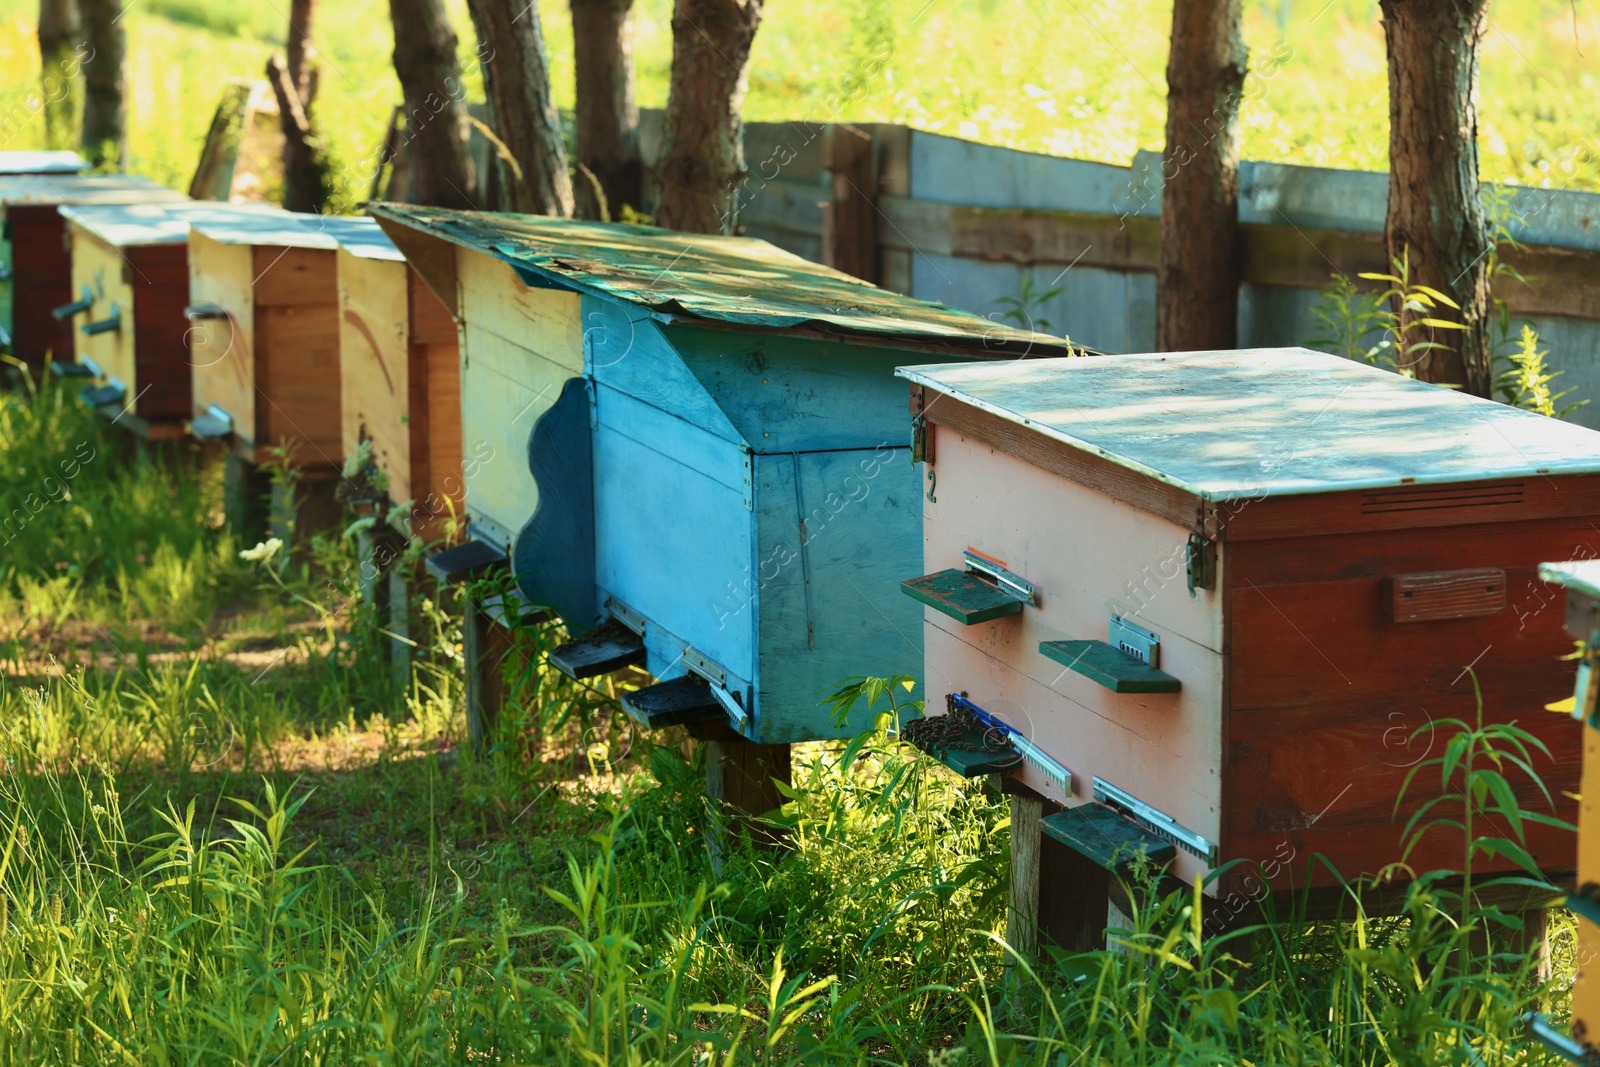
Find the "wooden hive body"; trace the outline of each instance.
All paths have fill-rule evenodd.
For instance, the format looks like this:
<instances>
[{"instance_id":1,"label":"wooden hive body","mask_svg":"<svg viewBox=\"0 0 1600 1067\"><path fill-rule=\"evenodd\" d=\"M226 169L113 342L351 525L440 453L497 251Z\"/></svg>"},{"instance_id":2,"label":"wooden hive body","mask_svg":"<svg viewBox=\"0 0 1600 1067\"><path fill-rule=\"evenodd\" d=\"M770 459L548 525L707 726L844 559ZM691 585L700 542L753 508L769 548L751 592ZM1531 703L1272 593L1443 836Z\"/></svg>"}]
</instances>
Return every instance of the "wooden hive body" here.
<instances>
[{"instance_id":1,"label":"wooden hive body","mask_svg":"<svg viewBox=\"0 0 1600 1067\"><path fill-rule=\"evenodd\" d=\"M339 241L340 358L343 450L349 456L365 441L371 442L373 464L387 482L387 494L391 503L410 502L405 533L430 534L447 515L460 513L464 488L461 469L460 366L457 333L452 313L371 219L340 219L332 231Z\"/></svg>"},{"instance_id":2,"label":"wooden hive body","mask_svg":"<svg viewBox=\"0 0 1600 1067\"><path fill-rule=\"evenodd\" d=\"M467 510L475 537L510 538L509 557L523 598L556 608L573 632L614 619L641 637L639 665L665 683L692 672L716 686L740 710L733 724L749 740L771 745L841 736L862 728L865 708L848 724L833 723L822 699L850 676L920 673L915 609L895 595L895 582L916 558L920 517L896 366L910 359L971 359L1064 344L878 290L758 242L510 216L491 217L383 205L373 211L431 285L454 288L463 332L463 423L467 437ZM429 238L458 246L453 259L426 247ZM492 445L476 471L473 440ZM499 458L520 450L521 471Z\"/></svg>"},{"instance_id":3,"label":"wooden hive body","mask_svg":"<svg viewBox=\"0 0 1600 1067\"><path fill-rule=\"evenodd\" d=\"M121 397L112 403L130 425L142 431L153 425L178 426L190 412L191 388L185 309L189 294L187 235L191 220L209 213L236 210L184 200L161 203L63 206L58 209L65 220L71 248L71 293L84 297L84 310L65 321L77 330L75 345L79 362ZM114 321L115 325L100 332L87 332Z\"/></svg>"},{"instance_id":4,"label":"wooden hive body","mask_svg":"<svg viewBox=\"0 0 1600 1067\"><path fill-rule=\"evenodd\" d=\"M237 207L233 216L196 220L188 235L190 303L198 311L189 338L193 378L193 415L226 415L238 454L253 463L263 462L283 440L296 443L295 463L309 469L338 470L343 459L339 353L340 341L337 262L338 242L315 216Z\"/></svg>"},{"instance_id":5,"label":"wooden hive body","mask_svg":"<svg viewBox=\"0 0 1600 1067\"><path fill-rule=\"evenodd\" d=\"M142 177L117 175L69 177L35 176L0 177L0 273L10 277L0 284L0 326L11 335L11 353L37 372L48 356L62 362L72 362L75 352L75 324L54 319L51 310L78 298L72 287L72 266L65 222L57 209L64 205L183 202L185 196Z\"/></svg>"},{"instance_id":6,"label":"wooden hive body","mask_svg":"<svg viewBox=\"0 0 1600 1067\"><path fill-rule=\"evenodd\" d=\"M1067 794L1026 763L1015 774L1026 787L1071 807L1092 800L1098 776L1217 845L1214 863L1179 850L1175 870L1188 879L1236 858L1251 861L1221 881L1229 893L1259 892L1257 864L1273 889L1328 882L1332 874L1309 858L1321 853L1348 879L1400 858L1404 822L1437 788L1422 775L1396 808L1406 774L1444 745L1442 719L1475 720L1474 680L1481 688L1486 718L1519 721L1554 752L1536 768L1568 819L1580 755L1563 723L1541 710L1570 684L1557 659L1571 648L1533 577L1538 561L1593 545L1600 508L1600 435L1302 349L1051 361L996 371L988 381L960 369L910 368L913 414L927 422L938 500L925 503L925 569L957 567L972 547L1034 585L1038 602L1009 615L967 626L932 606L925 609L930 693L959 692L1033 739L1073 775ZM1177 693L1118 692L1041 651L1042 641L1107 641L1113 614L1160 635L1159 668L1182 683ZM1464 844L1441 831L1427 836L1409 859L1416 870L1460 867ZM1530 824L1529 849L1547 870L1573 865L1570 834ZM1188 589L1191 536L1199 559L1215 558L1210 588ZM1544 804L1536 784L1521 780L1517 796L1530 809Z\"/></svg>"}]
</instances>

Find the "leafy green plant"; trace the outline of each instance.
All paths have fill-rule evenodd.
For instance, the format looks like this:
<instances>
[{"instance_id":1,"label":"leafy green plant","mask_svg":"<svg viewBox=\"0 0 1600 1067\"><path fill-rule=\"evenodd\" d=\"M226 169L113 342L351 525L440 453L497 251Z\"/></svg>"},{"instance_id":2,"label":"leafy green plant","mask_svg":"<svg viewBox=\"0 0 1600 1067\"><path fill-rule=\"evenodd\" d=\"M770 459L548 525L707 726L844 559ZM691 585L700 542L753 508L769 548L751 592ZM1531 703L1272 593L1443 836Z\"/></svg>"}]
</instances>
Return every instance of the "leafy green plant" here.
<instances>
[{"instance_id":1,"label":"leafy green plant","mask_svg":"<svg viewBox=\"0 0 1600 1067\"><path fill-rule=\"evenodd\" d=\"M1041 309L1064 292L1064 287L1037 288L1031 272L1024 271L1021 275L1018 293L1001 297L996 301L1002 308L1001 319L1010 321L1020 328L1045 333L1051 333L1052 321L1040 313Z\"/></svg>"},{"instance_id":2,"label":"leafy green plant","mask_svg":"<svg viewBox=\"0 0 1600 1067\"><path fill-rule=\"evenodd\" d=\"M1443 292L1410 280L1408 248L1392 264L1392 274L1363 272L1358 275L1360 279L1383 283L1388 287L1376 295L1375 300L1379 307L1389 309L1385 340L1379 343L1385 351L1378 359L1406 377L1414 377L1413 367L1427 351L1448 350L1451 346L1435 340L1433 330L1465 330L1463 323L1439 317L1445 310L1460 311L1459 305Z\"/></svg>"},{"instance_id":3,"label":"leafy green plant","mask_svg":"<svg viewBox=\"0 0 1600 1067\"><path fill-rule=\"evenodd\" d=\"M1561 401L1575 391L1575 387L1555 393L1553 382L1566 371L1552 371L1546 361L1547 351L1539 348L1539 336L1530 325L1523 324L1515 349L1508 357L1510 365L1497 378L1497 388L1506 403L1553 418L1564 418L1573 411L1587 404L1589 399L1581 399L1559 406Z\"/></svg>"}]
</instances>

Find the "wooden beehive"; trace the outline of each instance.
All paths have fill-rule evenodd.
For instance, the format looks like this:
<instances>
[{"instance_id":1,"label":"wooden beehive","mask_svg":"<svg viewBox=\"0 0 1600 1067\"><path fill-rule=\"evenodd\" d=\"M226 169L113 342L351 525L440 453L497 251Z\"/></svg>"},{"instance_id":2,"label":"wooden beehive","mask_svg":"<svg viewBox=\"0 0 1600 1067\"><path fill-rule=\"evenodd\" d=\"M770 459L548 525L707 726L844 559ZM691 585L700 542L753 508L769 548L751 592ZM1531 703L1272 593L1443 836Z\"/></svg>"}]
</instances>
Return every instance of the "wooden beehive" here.
<instances>
[{"instance_id":1,"label":"wooden beehive","mask_svg":"<svg viewBox=\"0 0 1600 1067\"><path fill-rule=\"evenodd\" d=\"M90 169L90 164L75 152L42 150L0 151L0 176L19 175L47 175L57 177L74 177Z\"/></svg>"},{"instance_id":2,"label":"wooden beehive","mask_svg":"<svg viewBox=\"0 0 1600 1067\"><path fill-rule=\"evenodd\" d=\"M603 623L553 658L575 675L639 666L663 682L627 697L626 706L648 726L713 716L726 719L748 740L767 745L841 736L863 724L833 722L821 697L852 675L920 673L917 611L896 594L897 581L918 559L920 512L895 366L916 358L970 359L1064 350L1066 344L872 287L754 240L695 236L652 229L385 207L375 213L475 249L469 262L516 298L458 310L464 325L463 422L469 436L503 432L475 482L469 447L467 513L476 525L488 512L508 544L518 587L527 600L557 608L572 631ZM476 285L458 255L456 285L464 300ZM493 382L492 397L475 390L479 375ZM520 350L487 337L522 338Z\"/></svg>"},{"instance_id":3,"label":"wooden beehive","mask_svg":"<svg viewBox=\"0 0 1600 1067\"><path fill-rule=\"evenodd\" d=\"M1189 880L1232 860L1245 860L1207 890L1254 900L1264 891L1331 881L1320 854L1349 879L1401 858L1401 827L1437 787L1437 772L1420 776L1396 808L1409 769L1444 745L1429 723L1475 717L1475 683L1489 719L1518 720L1556 755L1536 768L1567 819L1580 756L1564 723L1541 709L1571 683L1557 660L1571 645L1533 587L1537 562L1595 542L1600 506L1600 434L1323 354L1291 349L1040 361L1009 366L908 367L913 417L927 427L927 461L938 492L925 505L925 570L906 590L923 603L931 706L950 693L1017 730L1044 760L952 750L942 754L955 767L998 762L1019 786L1068 808L1045 819L1045 835L1100 861L1119 843L1176 843L1175 873ZM1550 871L1573 866L1570 834L1530 824L1528 850ZM1413 869L1459 868L1464 844L1442 832L1427 835L1408 860ZM1547 808L1534 782L1518 781L1527 808Z\"/></svg>"},{"instance_id":4,"label":"wooden beehive","mask_svg":"<svg viewBox=\"0 0 1600 1067\"><path fill-rule=\"evenodd\" d=\"M9 338L10 353L37 372L49 357L71 363L75 352L73 323L52 317L51 310L79 299L72 289L72 268L64 221L57 209L64 205L102 205L180 202L188 198L143 177L117 175L63 176L0 176L0 332Z\"/></svg>"},{"instance_id":5,"label":"wooden beehive","mask_svg":"<svg viewBox=\"0 0 1600 1067\"><path fill-rule=\"evenodd\" d=\"M197 435L231 438L235 455L251 464L264 462L281 442L292 444L295 464L308 472L336 475L343 462L337 243L320 216L235 206L233 215L197 220L188 233L189 354L193 369L192 427Z\"/></svg>"},{"instance_id":6,"label":"wooden beehive","mask_svg":"<svg viewBox=\"0 0 1600 1067\"><path fill-rule=\"evenodd\" d=\"M183 201L102 205L64 205L58 209L66 223L71 252L71 291L79 298L53 311L61 320L77 325L77 366L58 365L58 371L76 371L96 380L82 391L87 403L113 414L119 424L143 435L178 436L190 411L190 359L185 340L190 325L183 314L189 296L188 235L191 222L262 210Z\"/></svg>"},{"instance_id":7,"label":"wooden beehive","mask_svg":"<svg viewBox=\"0 0 1600 1067\"><path fill-rule=\"evenodd\" d=\"M373 467L386 484L390 503L412 502L405 515L403 534L427 536L448 516L460 514L463 494L459 348L455 322L449 310L372 219L328 219L328 231L339 240L337 263L340 310L340 357L343 450L351 456L364 441L370 442Z\"/></svg>"}]
</instances>

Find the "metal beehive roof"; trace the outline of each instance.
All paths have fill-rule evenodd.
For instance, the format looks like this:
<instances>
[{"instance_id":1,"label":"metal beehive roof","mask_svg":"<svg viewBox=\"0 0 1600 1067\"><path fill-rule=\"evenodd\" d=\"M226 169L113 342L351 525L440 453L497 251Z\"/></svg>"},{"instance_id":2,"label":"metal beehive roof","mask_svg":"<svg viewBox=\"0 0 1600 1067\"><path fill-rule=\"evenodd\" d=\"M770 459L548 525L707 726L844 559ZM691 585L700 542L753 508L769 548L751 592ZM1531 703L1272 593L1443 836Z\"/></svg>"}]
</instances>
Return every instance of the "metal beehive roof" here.
<instances>
[{"instance_id":1,"label":"metal beehive roof","mask_svg":"<svg viewBox=\"0 0 1600 1067\"><path fill-rule=\"evenodd\" d=\"M1573 561L1542 563L1538 569L1538 575L1544 581L1554 583L1593 599L1600 599L1600 560L1575 560Z\"/></svg>"},{"instance_id":2,"label":"metal beehive roof","mask_svg":"<svg viewBox=\"0 0 1600 1067\"><path fill-rule=\"evenodd\" d=\"M88 205L156 202L165 203L187 201L189 197L147 178L130 175L96 175L65 177L35 174L17 175L0 175L0 205L15 206L44 206L61 204Z\"/></svg>"},{"instance_id":3,"label":"metal beehive roof","mask_svg":"<svg viewBox=\"0 0 1600 1067\"><path fill-rule=\"evenodd\" d=\"M334 250L340 243L333 229L340 217L308 213L293 213L274 207L268 207L264 210L200 214L191 221L192 229L208 238L225 245L243 245Z\"/></svg>"},{"instance_id":4,"label":"metal beehive roof","mask_svg":"<svg viewBox=\"0 0 1600 1067\"><path fill-rule=\"evenodd\" d=\"M315 227L334 239L340 248L360 258L403 262L405 257L382 230L376 220L369 217L349 216L317 216L302 223L307 226Z\"/></svg>"},{"instance_id":5,"label":"metal beehive roof","mask_svg":"<svg viewBox=\"0 0 1600 1067\"><path fill-rule=\"evenodd\" d=\"M1600 433L1331 355L1300 349L1259 349L1238 351L1131 355L907 367L899 375L1074 448L1213 501L1557 474L1600 473Z\"/></svg>"},{"instance_id":6,"label":"metal beehive roof","mask_svg":"<svg viewBox=\"0 0 1600 1067\"><path fill-rule=\"evenodd\" d=\"M887 291L799 257L758 239L689 234L644 226L570 221L537 216L456 211L394 204L371 204L368 209L375 215L496 256L546 284L641 307L664 321L685 321L776 330L813 329L854 335L857 340L882 339L1000 352L1067 351L1068 341L989 321L972 314Z\"/></svg>"},{"instance_id":7,"label":"metal beehive roof","mask_svg":"<svg viewBox=\"0 0 1600 1067\"><path fill-rule=\"evenodd\" d=\"M73 175L89 169L89 164L76 153L68 151L0 151L0 175L31 174L48 174Z\"/></svg>"},{"instance_id":8,"label":"metal beehive roof","mask_svg":"<svg viewBox=\"0 0 1600 1067\"><path fill-rule=\"evenodd\" d=\"M249 217L289 216L271 205L233 204L186 200L180 202L109 205L62 205L60 214L115 248L187 242L190 227L212 221L225 226L236 227L248 225ZM271 221L264 224L282 226L282 221Z\"/></svg>"}]
</instances>

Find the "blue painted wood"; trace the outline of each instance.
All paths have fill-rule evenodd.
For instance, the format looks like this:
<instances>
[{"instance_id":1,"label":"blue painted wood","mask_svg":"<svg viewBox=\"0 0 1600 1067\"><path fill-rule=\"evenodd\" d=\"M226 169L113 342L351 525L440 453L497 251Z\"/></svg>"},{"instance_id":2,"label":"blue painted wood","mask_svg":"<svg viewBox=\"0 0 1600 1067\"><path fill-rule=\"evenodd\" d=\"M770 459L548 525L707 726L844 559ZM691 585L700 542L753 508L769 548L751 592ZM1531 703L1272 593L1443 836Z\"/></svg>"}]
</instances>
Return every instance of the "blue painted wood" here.
<instances>
[{"instance_id":1,"label":"blue painted wood","mask_svg":"<svg viewBox=\"0 0 1600 1067\"><path fill-rule=\"evenodd\" d=\"M717 436L686 420L603 384L595 384L595 414L599 424L710 478L741 495L741 499L748 496L748 466L743 449L739 444Z\"/></svg>"},{"instance_id":2,"label":"blue painted wood","mask_svg":"<svg viewBox=\"0 0 1600 1067\"><path fill-rule=\"evenodd\" d=\"M595 553L592 446L588 384L584 379L569 379L554 405L537 420L530 436L527 460L538 489L538 502L534 513L515 539L511 554L513 570L520 592L534 604L555 607L572 633L588 628L598 617L595 587Z\"/></svg>"},{"instance_id":3,"label":"blue painted wood","mask_svg":"<svg viewBox=\"0 0 1600 1067\"><path fill-rule=\"evenodd\" d=\"M759 668L755 739L767 744L849 736L872 725L866 709L858 709L846 727L835 727L821 700L847 678L859 676L922 675L922 605L899 592L900 581L922 571L920 478L906 447L758 456L756 562L750 603L726 602L729 609L759 617ZM896 693L902 699L921 699L920 684L914 693Z\"/></svg>"},{"instance_id":4,"label":"blue painted wood","mask_svg":"<svg viewBox=\"0 0 1600 1067\"><path fill-rule=\"evenodd\" d=\"M755 673L752 620L723 608L753 568L755 523L743 493L669 456L663 449L698 447L668 440L645 444L602 420L594 431L596 585L659 625L647 628L648 669L659 677L672 677L679 648L657 631L662 629L678 642L690 645L748 683ZM702 441L705 435L684 424L684 432ZM604 410L604 394L596 402Z\"/></svg>"},{"instance_id":5,"label":"blue painted wood","mask_svg":"<svg viewBox=\"0 0 1600 1067\"><path fill-rule=\"evenodd\" d=\"M937 354L911 350L863 346L803 337L667 326L664 332L679 356L742 437L757 452L780 452L872 447L882 443L904 444L909 432L902 388L893 376L897 365L939 359Z\"/></svg>"},{"instance_id":6,"label":"blue painted wood","mask_svg":"<svg viewBox=\"0 0 1600 1067\"><path fill-rule=\"evenodd\" d=\"M739 442L743 438L685 365L662 332L662 327L642 309L586 295L582 302L585 371L594 380L680 418L727 441Z\"/></svg>"}]
</instances>

